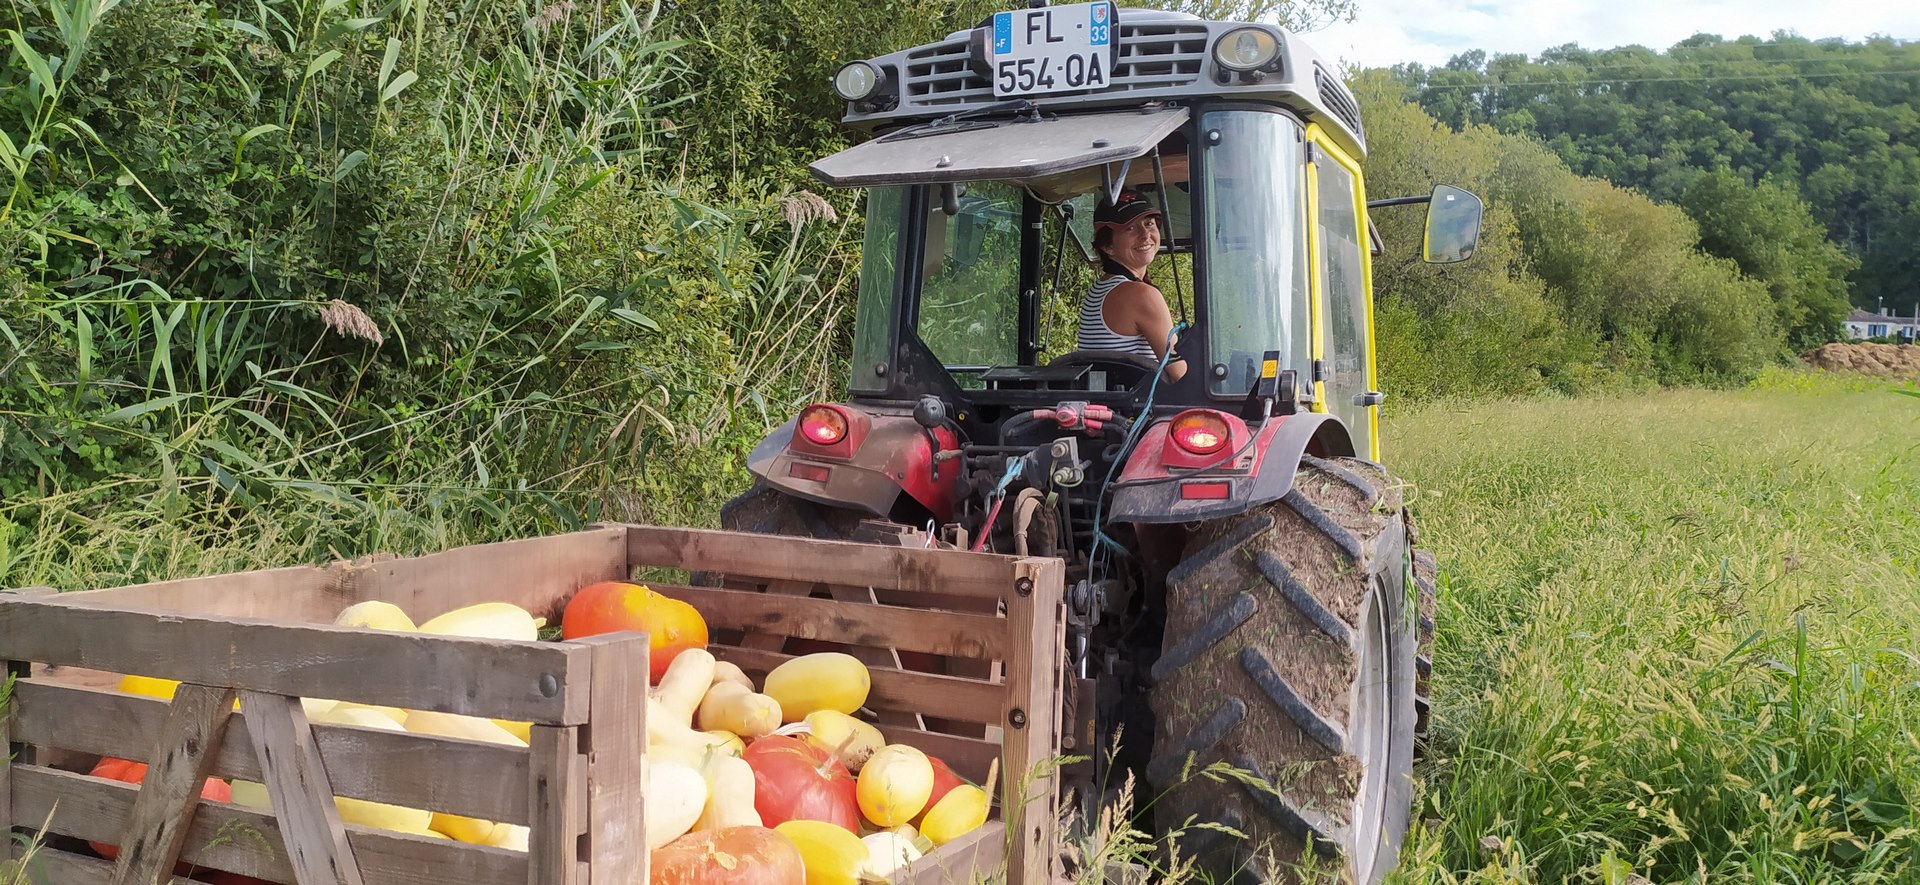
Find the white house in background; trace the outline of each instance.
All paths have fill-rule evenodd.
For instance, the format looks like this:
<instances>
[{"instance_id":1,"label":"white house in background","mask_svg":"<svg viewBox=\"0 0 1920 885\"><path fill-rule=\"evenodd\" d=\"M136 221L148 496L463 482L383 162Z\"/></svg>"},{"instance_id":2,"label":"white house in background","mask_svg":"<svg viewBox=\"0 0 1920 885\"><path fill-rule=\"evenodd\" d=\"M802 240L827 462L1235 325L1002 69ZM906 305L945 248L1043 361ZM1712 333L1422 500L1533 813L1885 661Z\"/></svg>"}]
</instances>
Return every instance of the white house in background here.
<instances>
[{"instance_id":1,"label":"white house in background","mask_svg":"<svg viewBox=\"0 0 1920 885\"><path fill-rule=\"evenodd\" d=\"M1856 309L1851 311L1844 324L1847 336L1852 339L1877 338L1895 334L1910 343L1920 339L1920 317L1901 317L1872 313Z\"/></svg>"}]
</instances>

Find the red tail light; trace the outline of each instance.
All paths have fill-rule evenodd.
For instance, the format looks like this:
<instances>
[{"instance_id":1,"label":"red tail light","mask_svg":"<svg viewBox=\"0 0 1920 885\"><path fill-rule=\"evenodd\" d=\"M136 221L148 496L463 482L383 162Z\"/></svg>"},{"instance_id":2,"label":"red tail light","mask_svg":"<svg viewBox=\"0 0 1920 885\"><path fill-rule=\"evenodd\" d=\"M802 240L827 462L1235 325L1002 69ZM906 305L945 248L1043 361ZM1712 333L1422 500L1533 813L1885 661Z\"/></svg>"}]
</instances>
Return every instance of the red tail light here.
<instances>
[{"instance_id":1,"label":"red tail light","mask_svg":"<svg viewBox=\"0 0 1920 885\"><path fill-rule=\"evenodd\" d=\"M1232 436L1232 430L1225 415L1212 410L1196 409L1186 411L1176 415L1171 424L1170 435L1175 444L1185 451L1198 455L1214 454L1225 448Z\"/></svg>"},{"instance_id":2,"label":"red tail light","mask_svg":"<svg viewBox=\"0 0 1920 885\"><path fill-rule=\"evenodd\" d=\"M839 409L826 405L814 405L803 411L798 419L798 431L807 440L817 445L827 446L835 444L846 438L848 431L848 422L846 417Z\"/></svg>"}]
</instances>

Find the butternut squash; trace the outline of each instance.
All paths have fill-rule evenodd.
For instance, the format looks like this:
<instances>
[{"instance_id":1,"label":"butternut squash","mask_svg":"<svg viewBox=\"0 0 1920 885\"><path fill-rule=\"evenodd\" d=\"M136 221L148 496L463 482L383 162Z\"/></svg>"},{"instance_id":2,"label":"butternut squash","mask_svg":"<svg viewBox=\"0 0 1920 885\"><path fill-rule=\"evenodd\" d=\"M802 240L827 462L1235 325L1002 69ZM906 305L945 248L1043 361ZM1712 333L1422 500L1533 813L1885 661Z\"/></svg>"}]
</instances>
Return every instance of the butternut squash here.
<instances>
[{"instance_id":1,"label":"butternut squash","mask_svg":"<svg viewBox=\"0 0 1920 885\"><path fill-rule=\"evenodd\" d=\"M729 682L740 685L751 691L757 690L751 679L739 666L727 661L717 661L714 676L714 684L717 685L723 682Z\"/></svg>"},{"instance_id":2,"label":"butternut squash","mask_svg":"<svg viewBox=\"0 0 1920 885\"><path fill-rule=\"evenodd\" d=\"M707 780L709 793L704 811L692 829L696 831L716 830L734 826L762 826L763 822L755 807L755 781L753 768L741 758L716 753L708 761L703 773Z\"/></svg>"},{"instance_id":3,"label":"butternut squash","mask_svg":"<svg viewBox=\"0 0 1920 885\"><path fill-rule=\"evenodd\" d=\"M658 700L661 709L674 715L679 724L690 725L702 699L713 684L716 660L712 654L703 648L689 648L676 656L661 677L658 684L651 692L651 696Z\"/></svg>"},{"instance_id":4,"label":"butternut squash","mask_svg":"<svg viewBox=\"0 0 1920 885\"><path fill-rule=\"evenodd\" d=\"M722 730L731 732L744 738L757 738L771 733L781 725L782 712L779 703L769 696L753 692L731 681L720 681L713 684L697 709L695 727L704 730Z\"/></svg>"},{"instance_id":5,"label":"butternut squash","mask_svg":"<svg viewBox=\"0 0 1920 885\"><path fill-rule=\"evenodd\" d=\"M699 772L675 762L661 761L649 763L644 794L647 798L644 828L647 847L651 851L690 831L704 811L708 792L706 781Z\"/></svg>"}]
</instances>

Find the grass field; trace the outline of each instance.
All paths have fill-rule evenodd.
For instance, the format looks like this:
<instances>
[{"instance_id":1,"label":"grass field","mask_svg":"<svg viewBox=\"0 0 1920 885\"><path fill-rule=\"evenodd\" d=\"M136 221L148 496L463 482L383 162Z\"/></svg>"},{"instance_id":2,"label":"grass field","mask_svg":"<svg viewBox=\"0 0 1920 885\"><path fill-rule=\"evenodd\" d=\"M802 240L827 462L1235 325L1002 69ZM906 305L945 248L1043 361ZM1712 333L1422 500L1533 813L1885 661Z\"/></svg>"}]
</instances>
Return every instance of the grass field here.
<instances>
[{"instance_id":1,"label":"grass field","mask_svg":"<svg viewBox=\"0 0 1920 885\"><path fill-rule=\"evenodd\" d=\"M1668 391L1624 398L1492 403L1429 409L1388 422L1386 460L1412 483L1422 542L1441 559L1433 742L1419 773L1425 787L1398 878L1406 882L1920 882L1914 803L1920 800L1920 400L1882 386L1781 373L1751 391Z\"/></svg>"}]
</instances>

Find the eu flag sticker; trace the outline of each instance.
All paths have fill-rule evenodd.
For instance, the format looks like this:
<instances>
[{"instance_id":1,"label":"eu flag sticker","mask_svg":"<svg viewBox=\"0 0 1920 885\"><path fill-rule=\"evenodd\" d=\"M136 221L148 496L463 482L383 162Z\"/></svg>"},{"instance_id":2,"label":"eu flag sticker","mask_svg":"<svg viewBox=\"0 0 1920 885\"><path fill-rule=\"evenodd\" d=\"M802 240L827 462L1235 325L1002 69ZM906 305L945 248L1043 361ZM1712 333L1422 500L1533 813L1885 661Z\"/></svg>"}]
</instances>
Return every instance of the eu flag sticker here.
<instances>
[{"instance_id":1,"label":"eu flag sticker","mask_svg":"<svg viewBox=\"0 0 1920 885\"><path fill-rule=\"evenodd\" d=\"M995 14L994 21L994 33L995 37L994 50L996 54L1004 55L1012 51L1013 14L1009 12L1000 12Z\"/></svg>"},{"instance_id":2,"label":"eu flag sticker","mask_svg":"<svg viewBox=\"0 0 1920 885\"><path fill-rule=\"evenodd\" d=\"M1096 3L1091 8L1091 27L1089 31L1090 45L1097 46L1104 46L1110 43L1110 14L1113 7L1111 3Z\"/></svg>"}]
</instances>

